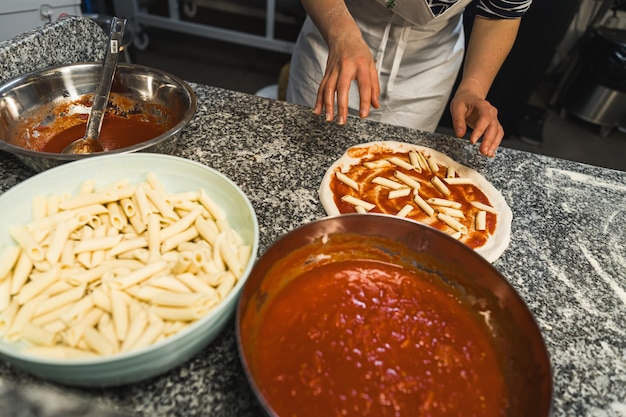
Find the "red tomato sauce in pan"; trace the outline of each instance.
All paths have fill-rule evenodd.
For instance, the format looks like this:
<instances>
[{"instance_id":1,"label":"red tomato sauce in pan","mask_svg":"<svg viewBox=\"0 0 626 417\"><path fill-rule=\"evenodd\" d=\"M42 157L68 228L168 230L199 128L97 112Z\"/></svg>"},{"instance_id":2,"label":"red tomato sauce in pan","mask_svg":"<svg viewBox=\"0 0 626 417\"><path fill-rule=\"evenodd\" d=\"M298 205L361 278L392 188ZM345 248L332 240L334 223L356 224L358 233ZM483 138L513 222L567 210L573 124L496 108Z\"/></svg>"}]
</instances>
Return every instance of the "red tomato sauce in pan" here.
<instances>
[{"instance_id":1,"label":"red tomato sauce in pan","mask_svg":"<svg viewBox=\"0 0 626 417\"><path fill-rule=\"evenodd\" d=\"M478 416L485 417L505 415L507 404L506 384L485 322L450 290L407 269L381 262L369 260L346 260L327 264L306 272L285 286L268 304L259 334L254 361L257 381L270 406L281 417L306 416Z\"/></svg>"}]
</instances>

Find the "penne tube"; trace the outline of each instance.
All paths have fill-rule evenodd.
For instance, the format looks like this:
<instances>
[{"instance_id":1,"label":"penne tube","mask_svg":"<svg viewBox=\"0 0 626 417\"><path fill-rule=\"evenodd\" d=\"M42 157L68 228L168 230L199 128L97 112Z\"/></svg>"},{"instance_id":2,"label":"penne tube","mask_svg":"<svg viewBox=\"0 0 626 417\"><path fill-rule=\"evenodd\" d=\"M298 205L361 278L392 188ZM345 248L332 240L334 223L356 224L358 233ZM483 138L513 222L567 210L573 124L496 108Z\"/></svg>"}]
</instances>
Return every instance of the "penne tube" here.
<instances>
[{"instance_id":1,"label":"penne tube","mask_svg":"<svg viewBox=\"0 0 626 417\"><path fill-rule=\"evenodd\" d=\"M228 295L233 288L236 282L236 278L230 271L226 271L216 289L219 295L219 299L222 300Z\"/></svg>"},{"instance_id":2,"label":"penne tube","mask_svg":"<svg viewBox=\"0 0 626 417\"><path fill-rule=\"evenodd\" d=\"M19 226L10 226L9 229L9 233L17 243L28 255L34 262L43 261L45 258L45 254L43 249L26 229L25 227Z\"/></svg>"},{"instance_id":3,"label":"penne tube","mask_svg":"<svg viewBox=\"0 0 626 417\"><path fill-rule=\"evenodd\" d=\"M86 343L89 348L96 353L103 356L108 356L114 354L116 351L116 346L108 340L108 338L103 335L93 327L88 327L84 330L84 334L83 336Z\"/></svg>"},{"instance_id":4,"label":"penne tube","mask_svg":"<svg viewBox=\"0 0 626 417\"><path fill-rule=\"evenodd\" d=\"M388 193L388 199L393 199L401 197L405 197L409 195L411 193L411 189L409 188L400 188L402 189L392 190Z\"/></svg>"},{"instance_id":5,"label":"penne tube","mask_svg":"<svg viewBox=\"0 0 626 417\"><path fill-rule=\"evenodd\" d=\"M458 209L462 207L462 204L456 201L439 198L429 198L427 201L428 203L433 205L447 207L456 208Z\"/></svg>"},{"instance_id":6,"label":"penne tube","mask_svg":"<svg viewBox=\"0 0 626 417\"><path fill-rule=\"evenodd\" d=\"M129 351L132 347L139 339L148 325L148 321L147 314L144 310L140 310L134 315L126 336L120 347L120 351L124 352Z\"/></svg>"},{"instance_id":7,"label":"penne tube","mask_svg":"<svg viewBox=\"0 0 626 417\"><path fill-rule=\"evenodd\" d=\"M435 212L435 210L418 194L417 190L415 190L414 197L414 201L420 209L421 209L429 216L433 216Z\"/></svg>"},{"instance_id":8,"label":"penne tube","mask_svg":"<svg viewBox=\"0 0 626 417\"><path fill-rule=\"evenodd\" d=\"M117 352L119 349L119 343L117 339L111 318L110 314L103 314L100 318L96 327L96 328L101 335L105 337L108 342L114 347L114 351Z\"/></svg>"},{"instance_id":9,"label":"penne tube","mask_svg":"<svg viewBox=\"0 0 626 417\"><path fill-rule=\"evenodd\" d=\"M44 218L48 215L47 208L47 198L42 195L38 195L33 198L32 203L32 216L33 220L38 220Z\"/></svg>"},{"instance_id":10,"label":"penne tube","mask_svg":"<svg viewBox=\"0 0 626 417\"><path fill-rule=\"evenodd\" d=\"M455 178L456 176L456 170L454 166L451 165L447 167L447 171L446 176L448 178Z\"/></svg>"},{"instance_id":11,"label":"penne tube","mask_svg":"<svg viewBox=\"0 0 626 417\"><path fill-rule=\"evenodd\" d=\"M70 304L81 299L85 294L86 285L83 285L76 287L53 296L43 301L37 307L33 315L35 317L65 306L70 306Z\"/></svg>"},{"instance_id":12,"label":"penne tube","mask_svg":"<svg viewBox=\"0 0 626 417\"><path fill-rule=\"evenodd\" d=\"M160 260L144 266L121 278L117 278L110 283L111 287L119 290L124 289L142 282L164 270L167 266L167 262L163 260Z\"/></svg>"},{"instance_id":13,"label":"penne tube","mask_svg":"<svg viewBox=\"0 0 626 417\"><path fill-rule=\"evenodd\" d=\"M195 274L186 273L175 276L176 278L186 286L197 293L201 293L211 295L211 296L215 294L215 288L199 279ZM220 280L215 282L217 286L220 281L221 283L221 277Z\"/></svg>"},{"instance_id":14,"label":"penne tube","mask_svg":"<svg viewBox=\"0 0 626 417\"><path fill-rule=\"evenodd\" d=\"M405 185L389 179L384 177L375 177L371 182L375 184L381 185L381 186L395 190L407 187Z\"/></svg>"},{"instance_id":15,"label":"penne tube","mask_svg":"<svg viewBox=\"0 0 626 417\"><path fill-rule=\"evenodd\" d=\"M23 305L19 306L14 317L10 327L5 334L5 338L10 341L14 341L19 339L19 335L22 329L27 323L31 321L34 312L37 307L38 303L47 297L41 296L31 300Z\"/></svg>"},{"instance_id":16,"label":"penne tube","mask_svg":"<svg viewBox=\"0 0 626 417\"><path fill-rule=\"evenodd\" d=\"M117 180L105 185L102 187L97 191L91 191L94 192L108 192L127 188L131 182L126 178L118 180Z\"/></svg>"},{"instance_id":17,"label":"penne tube","mask_svg":"<svg viewBox=\"0 0 626 417\"><path fill-rule=\"evenodd\" d=\"M403 207L396 215L398 217L404 218L407 217L414 209L414 207L412 205L408 204L404 206Z\"/></svg>"},{"instance_id":18,"label":"penne tube","mask_svg":"<svg viewBox=\"0 0 626 417\"><path fill-rule=\"evenodd\" d=\"M431 172L430 167L423 153L421 152L417 152L417 155L419 164L423 171Z\"/></svg>"},{"instance_id":19,"label":"penne tube","mask_svg":"<svg viewBox=\"0 0 626 417\"><path fill-rule=\"evenodd\" d=\"M364 207L360 206L354 206L355 211L358 213L362 214L366 214L367 212L367 211Z\"/></svg>"},{"instance_id":20,"label":"penne tube","mask_svg":"<svg viewBox=\"0 0 626 417\"><path fill-rule=\"evenodd\" d=\"M393 156L393 157L388 158L387 160L393 164L401 168L408 170L413 170L414 166L413 165L398 157Z\"/></svg>"},{"instance_id":21,"label":"penne tube","mask_svg":"<svg viewBox=\"0 0 626 417\"><path fill-rule=\"evenodd\" d=\"M467 234L469 232L468 231L467 227L454 218L446 214L442 213L438 213L437 218L455 230L463 234Z\"/></svg>"},{"instance_id":22,"label":"penne tube","mask_svg":"<svg viewBox=\"0 0 626 417\"><path fill-rule=\"evenodd\" d=\"M146 187L141 183L136 189L134 196L138 211L139 217L145 221L147 220L148 214L152 213L152 209L147 197L146 192Z\"/></svg>"},{"instance_id":23,"label":"penne tube","mask_svg":"<svg viewBox=\"0 0 626 417\"><path fill-rule=\"evenodd\" d=\"M59 266L57 265L47 271L37 274L31 274L31 280L27 282L15 296L19 304L22 305L32 300L57 280L59 279ZM32 279L35 275L36 279Z\"/></svg>"},{"instance_id":24,"label":"penne tube","mask_svg":"<svg viewBox=\"0 0 626 417\"><path fill-rule=\"evenodd\" d=\"M447 197L451 195L451 193L449 189L448 188L439 177L435 176L431 178L431 182L435 187L443 196Z\"/></svg>"},{"instance_id":25,"label":"penne tube","mask_svg":"<svg viewBox=\"0 0 626 417\"><path fill-rule=\"evenodd\" d=\"M166 196L161 191L149 187L145 187L145 193L148 198L154 205L157 209L160 214L165 218L174 220L178 220L179 216L175 212L171 204L167 200Z\"/></svg>"},{"instance_id":26,"label":"penne tube","mask_svg":"<svg viewBox=\"0 0 626 417\"><path fill-rule=\"evenodd\" d=\"M452 217L461 219L465 218L463 211L455 208L448 207L442 206L438 206L437 209L438 212L444 213Z\"/></svg>"},{"instance_id":27,"label":"penne tube","mask_svg":"<svg viewBox=\"0 0 626 417\"><path fill-rule=\"evenodd\" d=\"M183 273L187 271L191 265L192 261L192 256L193 256L192 252L186 251L182 251L178 257L175 264L171 269L172 274L179 274Z\"/></svg>"},{"instance_id":28,"label":"penne tube","mask_svg":"<svg viewBox=\"0 0 626 417\"><path fill-rule=\"evenodd\" d=\"M369 169L375 169L389 167L393 165L387 160L383 159L378 159L380 160L366 161L362 162L363 166L364 166Z\"/></svg>"},{"instance_id":29,"label":"penne tube","mask_svg":"<svg viewBox=\"0 0 626 417\"><path fill-rule=\"evenodd\" d=\"M426 160L431 171L431 172L435 174L439 172L439 166L432 156L426 159Z\"/></svg>"},{"instance_id":30,"label":"penne tube","mask_svg":"<svg viewBox=\"0 0 626 417\"><path fill-rule=\"evenodd\" d=\"M130 198L124 198L119 201L119 203L120 207L127 218L132 218L130 217L136 216L135 215L137 211L134 201Z\"/></svg>"},{"instance_id":31,"label":"penne tube","mask_svg":"<svg viewBox=\"0 0 626 417\"><path fill-rule=\"evenodd\" d=\"M207 313L207 309L203 306L192 307L184 308L170 307L158 306L152 306L149 310L157 316L165 320L195 321L201 318Z\"/></svg>"},{"instance_id":32,"label":"penne tube","mask_svg":"<svg viewBox=\"0 0 626 417\"><path fill-rule=\"evenodd\" d=\"M227 239L222 239L219 243L218 247L222 258L229 269L234 275L236 278L242 275L243 269L243 265L239 261L236 250L233 245L228 242Z\"/></svg>"},{"instance_id":33,"label":"penne tube","mask_svg":"<svg viewBox=\"0 0 626 417\"><path fill-rule=\"evenodd\" d=\"M122 294L118 291L112 289L110 293L111 307L111 314L113 325L118 341L122 341L125 339L129 326L129 321L128 306Z\"/></svg>"},{"instance_id":34,"label":"penne tube","mask_svg":"<svg viewBox=\"0 0 626 417\"><path fill-rule=\"evenodd\" d=\"M69 268L74 265L76 261L74 252L74 248L75 240L68 240L63 247L59 262L62 268Z\"/></svg>"},{"instance_id":35,"label":"penne tube","mask_svg":"<svg viewBox=\"0 0 626 417\"><path fill-rule=\"evenodd\" d=\"M42 346L54 346L59 338L59 336L55 333L38 326L36 326L30 323L26 323L22 329L20 335L21 339L25 340L35 345Z\"/></svg>"},{"instance_id":36,"label":"penne tube","mask_svg":"<svg viewBox=\"0 0 626 417\"><path fill-rule=\"evenodd\" d=\"M217 238L220 232L219 229L214 221L205 219L201 216L196 218L194 225L198 231L199 235L205 240L211 244L213 244Z\"/></svg>"},{"instance_id":37,"label":"penne tube","mask_svg":"<svg viewBox=\"0 0 626 417\"><path fill-rule=\"evenodd\" d=\"M151 279L146 283L154 287L175 292L188 292L195 289L186 285L178 279L170 275L164 275Z\"/></svg>"},{"instance_id":38,"label":"penne tube","mask_svg":"<svg viewBox=\"0 0 626 417\"><path fill-rule=\"evenodd\" d=\"M46 324L45 323L42 328L50 332L59 334L67 329L67 325L61 320L55 320L51 322Z\"/></svg>"},{"instance_id":39,"label":"penne tube","mask_svg":"<svg viewBox=\"0 0 626 417\"><path fill-rule=\"evenodd\" d=\"M90 307L95 306L106 312L111 313L112 309L111 297L109 295L109 291L104 289L101 287L90 293L89 301L85 301L85 305Z\"/></svg>"},{"instance_id":40,"label":"penne tube","mask_svg":"<svg viewBox=\"0 0 626 417\"><path fill-rule=\"evenodd\" d=\"M202 207L197 205L189 214L168 226L164 228L160 231L159 237L162 242L172 237L181 233L186 230L193 225L195 221L201 213Z\"/></svg>"},{"instance_id":41,"label":"penne tube","mask_svg":"<svg viewBox=\"0 0 626 417\"><path fill-rule=\"evenodd\" d=\"M359 191L359 187L358 183L343 173L339 171L338 170L335 174L336 177L339 181L358 192Z\"/></svg>"},{"instance_id":42,"label":"penne tube","mask_svg":"<svg viewBox=\"0 0 626 417\"><path fill-rule=\"evenodd\" d=\"M78 193L79 195L83 195L90 194L95 192L95 184L94 180L90 179L83 181L80 186Z\"/></svg>"},{"instance_id":43,"label":"penne tube","mask_svg":"<svg viewBox=\"0 0 626 417\"><path fill-rule=\"evenodd\" d=\"M131 239L126 239L122 240L114 246L108 251L108 256L114 257L120 254L140 248L144 248L148 247L148 242L146 238L142 237L139 237Z\"/></svg>"},{"instance_id":44,"label":"penne tube","mask_svg":"<svg viewBox=\"0 0 626 417\"><path fill-rule=\"evenodd\" d=\"M162 335L164 330L164 326L162 322L154 323L154 322L149 324L145 327L143 332L134 344L133 343L129 350L135 350L143 348L152 344Z\"/></svg>"},{"instance_id":45,"label":"penne tube","mask_svg":"<svg viewBox=\"0 0 626 417\"><path fill-rule=\"evenodd\" d=\"M151 188L156 190L165 195L167 193L164 187L158 177L154 172L148 172L146 176L146 181L150 186Z\"/></svg>"},{"instance_id":46,"label":"penne tube","mask_svg":"<svg viewBox=\"0 0 626 417\"><path fill-rule=\"evenodd\" d=\"M94 238L82 240L76 243L74 247L74 253L91 252L102 250L111 249L121 241L123 235L104 236L98 237L94 234Z\"/></svg>"},{"instance_id":47,"label":"penne tube","mask_svg":"<svg viewBox=\"0 0 626 417\"><path fill-rule=\"evenodd\" d=\"M1 311L0 312L0 335L6 335L9 331L16 316L17 312L19 308L19 304L15 300L11 300L8 306Z\"/></svg>"},{"instance_id":48,"label":"penne tube","mask_svg":"<svg viewBox=\"0 0 626 417\"><path fill-rule=\"evenodd\" d=\"M116 201L108 203L106 207L107 207L108 215L111 226L118 230L122 230L126 226L127 222L127 218L118 202Z\"/></svg>"},{"instance_id":49,"label":"penne tube","mask_svg":"<svg viewBox=\"0 0 626 417\"><path fill-rule=\"evenodd\" d=\"M194 239L199 235L198 230L194 227L190 227L184 231L170 237L164 240L161 245L161 252L167 252L177 247L181 243L190 241Z\"/></svg>"},{"instance_id":50,"label":"penne tube","mask_svg":"<svg viewBox=\"0 0 626 417\"><path fill-rule=\"evenodd\" d=\"M417 152L413 150L409 151L409 158L410 162L413 167L413 169L419 173L423 172L422 171L422 168L419 161L419 157Z\"/></svg>"},{"instance_id":51,"label":"penne tube","mask_svg":"<svg viewBox=\"0 0 626 417\"><path fill-rule=\"evenodd\" d=\"M473 185L474 183L472 179L464 177L455 177L449 178L451 177L447 177L442 180L449 185Z\"/></svg>"},{"instance_id":52,"label":"penne tube","mask_svg":"<svg viewBox=\"0 0 626 417\"><path fill-rule=\"evenodd\" d=\"M478 201L474 201L470 202L473 206L481 210L494 214L498 214L496 209L491 206L488 205Z\"/></svg>"},{"instance_id":53,"label":"penne tube","mask_svg":"<svg viewBox=\"0 0 626 417\"><path fill-rule=\"evenodd\" d=\"M157 292L151 297L150 302L155 305L173 307L191 307L204 304L211 295L200 293L184 293L164 291L162 290Z\"/></svg>"},{"instance_id":54,"label":"penne tube","mask_svg":"<svg viewBox=\"0 0 626 417\"><path fill-rule=\"evenodd\" d=\"M0 283L0 311L1 311L8 307L11 301L11 285L12 277L10 272Z\"/></svg>"},{"instance_id":55,"label":"penne tube","mask_svg":"<svg viewBox=\"0 0 626 417\"><path fill-rule=\"evenodd\" d=\"M128 186L128 187L116 189L110 191L98 192L86 194L80 194L60 203L59 207L63 210L70 210L96 204L106 204L110 202L117 201L123 198L127 198L131 196L135 193L135 186Z\"/></svg>"},{"instance_id":56,"label":"penne tube","mask_svg":"<svg viewBox=\"0 0 626 417\"><path fill-rule=\"evenodd\" d=\"M79 343L83 337L84 333L86 329L95 326L98 322L103 312L100 308L95 307L91 309L82 317L77 322L70 326L65 334L65 341L68 345L72 347L76 347Z\"/></svg>"},{"instance_id":57,"label":"penne tube","mask_svg":"<svg viewBox=\"0 0 626 417\"><path fill-rule=\"evenodd\" d=\"M46 252L45 258L52 264L54 264L58 262L61 256L63 249L67 242L71 231L66 222L61 222L56 225L54 230L50 244ZM77 226L77 220L76 223Z\"/></svg>"},{"instance_id":58,"label":"penne tube","mask_svg":"<svg viewBox=\"0 0 626 417\"><path fill-rule=\"evenodd\" d=\"M486 211L482 210L481 210L477 213L475 221L475 226L476 230L481 231L487 230L486 229Z\"/></svg>"},{"instance_id":59,"label":"penne tube","mask_svg":"<svg viewBox=\"0 0 626 417\"><path fill-rule=\"evenodd\" d=\"M226 216L222 209L213 201L203 189L200 189L198 199L199 203L206 208L213 218L215 220L221 220L226 219Z\"/></svg>"},{"instance_id":60,"label":"penne tube","mask_svg":"<svg viewBox=\"0 0 626 417\"><path fill-rule=\"evenodd\" d=\"M394 171L394 176L408 186L414 189L419 189L421 186L420 182L416 180L410 176L400 171Z\"/></svg>"},{"instance_id":61,"label":"penne tube","mask_svg":"<svg viewBox=\"0 0 626 417\"><path fill-rule=\"evenodd\" d=\"M354 206L360 206L364 208L365 210L369 211L375 208L375 204L370 203L362 200L350 195L345 195L340 198L345 202Z\"/></svg>"},{"instance_id":62,"label":"penne tube","mask_svg":"<svg viewBox=\"0 0 626 417\"><path fill-rule=\"evenodd\" d=\"M0 255L0 280L1 280L8 276L11 271L14 267L18 260L22 251L19 246L6 246Z\"/></svg>"}]
</instances>

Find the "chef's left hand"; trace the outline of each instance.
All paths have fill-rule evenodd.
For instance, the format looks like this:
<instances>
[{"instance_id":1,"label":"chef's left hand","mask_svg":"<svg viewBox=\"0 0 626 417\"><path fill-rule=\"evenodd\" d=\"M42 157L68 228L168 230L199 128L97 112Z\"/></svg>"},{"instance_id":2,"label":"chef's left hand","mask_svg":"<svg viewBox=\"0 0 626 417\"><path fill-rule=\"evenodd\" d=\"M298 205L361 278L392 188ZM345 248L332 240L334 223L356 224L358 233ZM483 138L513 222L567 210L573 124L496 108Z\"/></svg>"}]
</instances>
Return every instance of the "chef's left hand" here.
<instances>
[{"instance_id":1,"label":"chef's left hand","mask_svg":"<svg viewBox=\"0 0 626 417\"><path fill-rule=\"evenodd\" d=\"M493 105L473 92L465 90L458 90L452 100L450 106L453 127L457 137L462 137L466 134L468 126L474 129L470 135L470 142L473 144L477 143L482 136L482 142L480 146L480 152L486 156L493 157L504 136L504 130L498 119L497 115L498 111Z\"/></svg>"}]
</instances>

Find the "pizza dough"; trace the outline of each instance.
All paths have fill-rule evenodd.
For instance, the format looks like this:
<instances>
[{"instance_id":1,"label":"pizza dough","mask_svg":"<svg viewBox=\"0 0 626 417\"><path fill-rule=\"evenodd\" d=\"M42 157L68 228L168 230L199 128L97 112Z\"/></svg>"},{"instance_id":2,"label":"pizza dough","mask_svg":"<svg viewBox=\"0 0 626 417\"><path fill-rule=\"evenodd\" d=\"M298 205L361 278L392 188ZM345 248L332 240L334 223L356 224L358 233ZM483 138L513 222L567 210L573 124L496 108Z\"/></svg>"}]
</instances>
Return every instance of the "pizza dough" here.
<instances>
[{"instance_id":1,"label":"pizza dough","mask_svg":"<svg viewBox=\"0 0 626 417\"><path fill-rule=\"evenodd\" d=\"M393 141L382 141L361 144L348 148L344 154L327 169L319 190L320 200L328 216L354 212L372 212L396 215L436 228L455 237L472 248L490 262L494 262L506 249L510 241L512 213L500 192L478 172L460 164L441 152L423 146Z\"/></svg>"}]
</instances>

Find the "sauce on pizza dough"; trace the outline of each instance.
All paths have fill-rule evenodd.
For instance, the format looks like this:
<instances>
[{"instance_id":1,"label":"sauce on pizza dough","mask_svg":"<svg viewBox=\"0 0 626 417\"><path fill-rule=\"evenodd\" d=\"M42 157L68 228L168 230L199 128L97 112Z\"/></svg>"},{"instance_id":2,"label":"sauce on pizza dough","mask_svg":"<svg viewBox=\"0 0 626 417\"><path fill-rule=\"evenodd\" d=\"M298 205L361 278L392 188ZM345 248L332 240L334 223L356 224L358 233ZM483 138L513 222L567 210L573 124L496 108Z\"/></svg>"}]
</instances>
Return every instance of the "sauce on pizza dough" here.
<instances>
[{"instance_id":1,"label":"sauce on pizza dough","mask_svg":"<svg viewBox=\"0 0 626 417\"><path fill-rule=\"evenodd\" d=\"M414 190L408 196L391 199L387 198L391 189L371 182L375 177L382 177L398 181L394 176L395 171L400 171L420 182L419 194L425 201L429 198L443 198L459 202L466 218L458 220L467 227L469 232L461 238L464 243L474 249L484 245L496 229L497 215L486 212L486 230L480 231L475 229L475 218L479 210L469 202L477 201L487 205L492 205L486 195L476 186L472 184L454 185L446 185L450 192L450 196L445 196L432 184L431 180L435 175L444 180L447 174L447 168L439 164L439 172L433 173L429 170L424 170L420 173L414 170L410 170L391 164L385 167L369 168L365 166L363 162L384 160L393 157L397 157L409 162L407 152L377 151L374 157L367 148L351 149L350 158L361 158L362 163L351 167L348 171L341 171L360 185L359 192L339 180L333 175L330 182L330 188L333 194L334 201L340 213L355 213L355 207L351 204L342 200L342 196L351 195L365 201L375 204L375 208L369 211L374 213L397 214L405 205L410 204L416 207L406 217L410 219L424 223L443 231L453 231L446 224L429 215L414 204Z\"/></svg>"},{"instance_id":2,"label":"sauce on pizza dough","mask_svg":"<svg viewBox=\"0 0 626 417\"><path fill-rule=\"evenodd\" d=\"M270 405L279 416L429 416L433 417L454 415L492 417L505 415L508 395L504 378L491 336L483 320L450 288L426 275L422 276L405 268L374 260L343 260L329 263L304 272L284 286L267 305L254 352L254 360L258 384Z\"/></svg>"}]
</instances>

